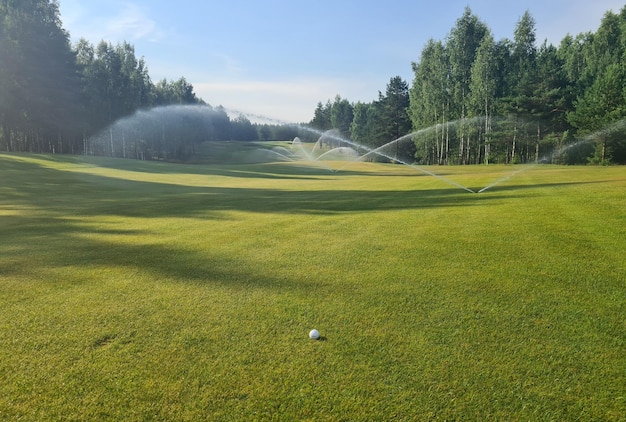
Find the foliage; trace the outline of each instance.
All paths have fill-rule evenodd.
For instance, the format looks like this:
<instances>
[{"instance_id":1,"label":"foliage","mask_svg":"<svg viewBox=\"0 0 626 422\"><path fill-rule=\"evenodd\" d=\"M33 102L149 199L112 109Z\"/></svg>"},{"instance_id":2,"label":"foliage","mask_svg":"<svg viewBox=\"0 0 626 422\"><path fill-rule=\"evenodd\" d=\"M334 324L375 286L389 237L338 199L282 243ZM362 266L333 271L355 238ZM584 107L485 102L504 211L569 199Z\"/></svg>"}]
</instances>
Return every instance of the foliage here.
<instances>
[{"instance_id":1,"label":"foliage","mask_svg":"<svg viewBox=\"0 0 626 422\"><path fill-rule=\"evenodd\" d=\"M332 128L331 116L332 112L332 105L329 99L325 105L320 102L318 103L316 108L314 112L314 116L310 123L311 127L324 131Z\"/></svg>"},{"instance_id":2,"label":"foliage","mask_svg":"<svg viewBox=\"0 0 626 422\"><path fill-rule=\"evenodd\" d=\"M520 163L537 162L546 157L567 149L570 159L565 162L581 162L580 154L587 154L592 163L626 163L625 134L612 132L610 137L601 137L607 127L618 125L626 116L626 87L624 60L626 49L626 8L619 14L607 12L597 32L564 37L558 48L546 42L537 47L535 21L528 10L516 23L513 40L494 40L488 27L467 7L450 32L445 41L429 40L421 52L419 61L412 63L414 79L409 91L408 115L412 124L404 133L392 133L394 117L385 111L383 96L379 92L379 99L370 103L357 102L354 106L354 117L350 127L352 139L364 145L376 147L413 131L415 143L414 160L420 164ZM312 125L322 122L325 129L337 126L323 116L330 114L330 100L325 108L319 102ZM596 149L569 148L594 133Z\"/></svg>"},{"instance_id":3,"label":"foliage","mask_svg":"<svg viewBox=\"0 0 626 422\"><path fill-rule=\"evenodd\" d=\"M409 93L410 102L408 111L414 128L419 129L423 128L434 127L433 136L417 142L416 160L421 163L436 163L441 164L448 163L450 158L449 141L449 127L448 122L450 114L451 99L449 93L451 92L449 54L443 43L431 39L422 51L419 63L412 63L415 79Z\"/></svg>"},{"instance_id":4,"label":"foliage","mask_svg":"<svg viewBox=\"0 0 626 422\"><path fill-rule=\"evenodd\" d=\"M332 128L337 129L340 135L349 139L351 124L354 118L353 107L346 99L341 98L341 96L337 95L330 109L330 120Z\"/></svg>"},{"instance_id":5,"label":"foliage","mask_svg":"<svg viewBox=\"0 0 626 422\"><path fill-rule=\"evenodd\" d=\"M597 143L592 156L585 157L595 163L626 163L625 137L613 131L610 136L601 137L607 127L618 125L626 116L626 7L619 13L606 13L597 32L566 36L557 47L544 43L537 47L535 20L527 10L516 24L513 39L494 40L488 27L467 7L444 41L429 40L412 66L414 75L411 87L398 77L391 78L386 90L370 103L353 103L339 95L325 103L319 102L308 125L321 133L334 128L343 137L375 149L411 132L416 132L414 146L398 155L423 164L449 164L538 162L541 158L568 147L563 140L574 143L587 137ZM224 108L212 107L196 96L192 85L184 77L152 83L145 60L136 56L134 47L125 41L116 45L102 40L96 47L83 39L71 47L68 33L63 29L57 0L0 0L0 150L64 153L88 153L91 145L89 140L116 122L152 108L175 105L199 105L214 109L218 117ZM246 118L226 116L191 128L193 139L182 140L182 132L167 141L175 144L159 147L148 156L184 159L200 138L223 139L291 139L300 135L296 128L279 124L265 125L251 122ZM196 136L206 126L212 127L207 136ZM156 140L133 139L137 145L144 141L156 145Z\"/></svg>"},{"instance_id":6,"label":"foliage","mask_svg":"<svg viewBox=\"0 0 626 422\"><path fill-rule=\"evenodd\" d=\"M375 149L394 141L411 131L411 121L408 114L409 96L408 84L397 76L390 79L384 94L380 92L377 101L370 103L357 103L353 108L353 118L350 128L353 140L359 144L371 149ZM388 159L397 158L407 159L411 161L415 151L411 143L396 143L392 151L387 151ZM371 159L380 160L387 160L387 158L373 154Z\"/></svg>"},{"instance_id":7,"label":"foliage","mask_svg":"<svg viewBox=\"0 0 626 422\"><path fill-rule=\"evenodd\" d=\"M78 150L77 146L63 141L76 133L78 122L76 118L76 106L79 102L78 78L79 74L74 53L71 49L68 35L61 27L58 3L45 0L0 0L0 147L6 151L19 150L46 150L58 152L74 152Z\"/></svg>"}]
</instances>

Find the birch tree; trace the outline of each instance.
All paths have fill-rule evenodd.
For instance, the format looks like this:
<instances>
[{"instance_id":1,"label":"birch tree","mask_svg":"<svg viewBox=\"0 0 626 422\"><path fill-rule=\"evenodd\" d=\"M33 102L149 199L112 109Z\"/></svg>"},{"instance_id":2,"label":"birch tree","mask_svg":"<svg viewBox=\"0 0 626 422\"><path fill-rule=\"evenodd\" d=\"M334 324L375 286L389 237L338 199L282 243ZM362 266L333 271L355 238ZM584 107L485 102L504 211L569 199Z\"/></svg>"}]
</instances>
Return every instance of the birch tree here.
<instances>
[{"instance_id":1,"label":"birch tree","mask_svg":"<svg viewBox=\"0 0 626 422\"><path fill-rule=\"evenodd\" d=\"M426 149L429 156L428 162L441 164L448 163L450 148L449 127L448 123L450 102L450 71L449 60L446 49L442 42L430 39L423 50L419 63L413 63L413 69L415 76L413 85L410 91L410 115L415 129L431 128L435 129L427 132L433 136L428 136L426 142ZM428 145L433 145L429 149Z\"/></svg>"},{"instance_id":2,"label":"birch tree","mask_svg":"<svg viewBox=\"0 0 626 422\"><path fill-rule=\"evenodd\" d=\"M489 32L483 38L477 51L476 58L472 66L470 86L472 111L475 116L482 115L483 121L482 133L483 153L483 159L485 164L489 164L491 121L492 111L496 93L498 75L494 59L495 45L493 38Z\"/></svg>"},{"instance_id":3,"label":"birch tree","mask_svg":"<svg viewBox=\"0 0 626 422\"><path fill-rule=\"evenodd\" d=\"M450 56L453 101L452 108L459 120L459 163L469 163L471 145L466 121L470 104L471 69L475 60L477 51L481 42L488 30L487 26L482 23L472 12L467 6L462 17L458 19L448 38L448 45Z\"/></svg>"}]
</instances>

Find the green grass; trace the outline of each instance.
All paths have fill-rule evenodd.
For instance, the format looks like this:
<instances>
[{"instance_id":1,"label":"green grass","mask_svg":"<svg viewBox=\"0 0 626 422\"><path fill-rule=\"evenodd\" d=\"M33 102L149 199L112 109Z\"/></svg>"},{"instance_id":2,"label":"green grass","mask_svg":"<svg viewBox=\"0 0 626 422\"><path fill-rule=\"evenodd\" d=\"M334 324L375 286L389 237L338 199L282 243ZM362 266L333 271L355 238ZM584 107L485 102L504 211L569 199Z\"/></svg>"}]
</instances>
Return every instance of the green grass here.
<instances>
[{"instance_id":1,"label":"green grass","mask_svg":"<svg viewBox=\"0 0 626 422\"><path fill-rule=\"evenodd\" d=\"M482 193L472 194L405 166L364 163L347 165L339 172L287 163L238 166L197 166L85 157L0 154L0 420L622 420L626 419L626 167L573 167L537 166L521 172ZM522 167L470 166L428 169L476 191ZM321 341L309 340L306 333L314 327L321 331Z\"/></svg>"}]
</instances>

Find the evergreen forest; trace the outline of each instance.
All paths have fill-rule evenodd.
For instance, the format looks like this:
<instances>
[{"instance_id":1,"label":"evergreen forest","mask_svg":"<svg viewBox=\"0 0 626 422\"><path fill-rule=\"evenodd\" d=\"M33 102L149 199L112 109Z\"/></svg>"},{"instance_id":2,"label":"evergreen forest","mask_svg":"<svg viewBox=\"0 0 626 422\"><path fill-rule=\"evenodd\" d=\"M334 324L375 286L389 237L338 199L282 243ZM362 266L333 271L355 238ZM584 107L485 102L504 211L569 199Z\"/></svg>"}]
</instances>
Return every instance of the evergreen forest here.
<instances>
[{"instance_id":1,"label":"evergreen forest","mask_svg":"<svg viewBox=\"0 0 626 422\"><path fill-rule=\"evenodd\" d=\"M513 39L495 40L489 27L467 7L444 40L429 40L411 65L414 77L410 84L399 76L391 77L385 89L371 103L353 102L339 96L316 105L312 121L301 123L322 132L329 130L373 149L411 133L411 142L402 142L395 153L418 164L472 164L537 162L549 155L552 162L568 164L626 164L626 6L618 13L606 12L597 31L565 36L557 47L536 39L535 21L528 11L516 22ZM102 40L97 46L82 38L73 46L68 32L63 28L57 0L0 0L0 151L114 155L146 159L189 159L198 145L208 141L290 140L303 135L296 125L251 123L247 116L230 117L222 106L211 106L195 94L193 85L184 78L152 82L145 59L136 55L134 47L126 41L116 44ZM106 131L114 122L164 105L196 106L204 112L182 117L186 132L174 135L159 127L158 119L144 119L144 125L155 127L152 133L135 140L129 132L127 141L134 147L122 150L92 148L87 140Z\"/></svg>"}]
</instances>

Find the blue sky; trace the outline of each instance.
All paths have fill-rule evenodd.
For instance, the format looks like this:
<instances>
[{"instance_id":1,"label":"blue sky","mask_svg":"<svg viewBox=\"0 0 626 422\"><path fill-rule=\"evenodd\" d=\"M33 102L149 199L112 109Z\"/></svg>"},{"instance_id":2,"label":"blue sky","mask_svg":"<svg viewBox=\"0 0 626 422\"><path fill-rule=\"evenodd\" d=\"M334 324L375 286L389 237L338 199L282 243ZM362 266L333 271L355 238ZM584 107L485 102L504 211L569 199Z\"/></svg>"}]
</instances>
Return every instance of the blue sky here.
<instances>
[{"instance_id":1,"label":"blue sky","mask_svg":"<svg viewBox=\"0 0 626 422\"><path fill-rule=\"evenodd\" d=\"M557 46L565 35L597 30L605 11L619 12L624 5L624 0L529 0L519 1L487 0L376 0L259 1L241 0L218 1L208 0L112 0L106 1L60 0L61 18L74 43L82 36L95 44L104 39L115 44L126 40L135 46L136 56L145 58L152 80L184 78L194 85L196 94L213 106L222 105L228 109L267 117L286 122L309 122L318 101L325 102L338 94L352 102L375 100L393 76L400 76L410 84L413 78L411 63L418 60L423 47L429 39L444 40L467 6L490 28L496 40L513 37L513 29L520 18L527 9L535 19L538 44L545 40Z\"/></svg>"}]
</instances>

